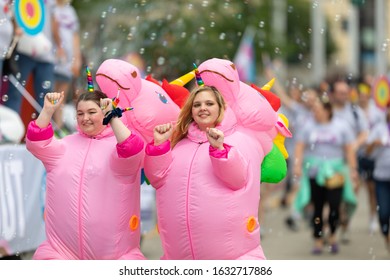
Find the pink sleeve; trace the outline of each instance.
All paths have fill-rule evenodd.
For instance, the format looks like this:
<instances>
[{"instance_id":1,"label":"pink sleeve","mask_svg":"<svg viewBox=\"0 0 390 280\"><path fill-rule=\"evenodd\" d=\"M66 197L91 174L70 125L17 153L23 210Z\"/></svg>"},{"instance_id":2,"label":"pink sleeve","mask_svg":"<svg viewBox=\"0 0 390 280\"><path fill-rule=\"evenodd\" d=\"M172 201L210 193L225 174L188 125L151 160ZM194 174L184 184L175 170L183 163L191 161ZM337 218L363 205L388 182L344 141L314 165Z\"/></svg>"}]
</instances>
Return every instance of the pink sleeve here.
<instances>
[{"instance_id":1,"label":"pink sleeve","mask_svg":"<svg viewBox=\"0 0 390 280\"><path fill-rule=\"evenodd\" d=\"M136 154L137 154L143 149L144 145L143 140L137 135L132 133L126 140L121 143L116 144L117 153L119 158L128 158Z\"/></svg>"},{"instance_id":2,"label":"pink sleeve","mask_svg":"<svg viewBox=\"0 0 390 280\"><path fill-rule=\"evenodd\" d=\"M156 189L158 189L164 185L165 183L166 176L170 169L172 162L172 152L170 148L170 141L167 141L157 146L153 146L153 142L148 144L146 147L145 152L144 169L146 177L148 178L152 186Z\"/></svg>"},{"instance_id":3,"label":"pink sleeve","mask_svg":"<svg viewBox=\"0 0 390 280\"><path fill-rule=\"evenodd\" d=\"M232 146L227 147L229 150L224 153L224 150L220 151L216 151L218 155L222 155L222 157L216 157L210 156L214 174L221 180L226 183L229 188L233 190L237 190L242 188L246 185L248 178L248 162L238 150ZM223 157L225 154L227 158Z\"/></svg>"},{"instance_id":4,"label":"pink sleeve","mask_svg":"<svg viewBox=\"0 0 390 280\"><path fill-rule=\"evenodd\" d=\"M36 124L35 120L29 123L26 136L31 141L38 141L47 140L53 137L54 134L53 129L51 123L46 127L45 128L41 128L38 126Z\"/></svg>"},{"instance_id":5,"label":"pink sleeve","mask_svg":"<svg viewBox=\"0 0 390 280\"><path fill-rule=\"evenodd\" d=\"M215 158L228 158L228 154L230 150L231 146L227 144L223 143L224 150L220 150L211 146L210 144L209 148L209 155Z\"/></svg>"},{"instance_id":6,"label":"pink sleeve","mask_svg":"<svg viewBox=\"0 0 390 280\"><path fill-rule=\"evenodd\" d=\"M153 142L147 144L146 149L145 151L147 155L152 156L158 156L162 155L166 153L170 150L170 141L168 140L163 143L157 146L154 145L154 141L151 141Z\"/></svg>"}]
</instances>

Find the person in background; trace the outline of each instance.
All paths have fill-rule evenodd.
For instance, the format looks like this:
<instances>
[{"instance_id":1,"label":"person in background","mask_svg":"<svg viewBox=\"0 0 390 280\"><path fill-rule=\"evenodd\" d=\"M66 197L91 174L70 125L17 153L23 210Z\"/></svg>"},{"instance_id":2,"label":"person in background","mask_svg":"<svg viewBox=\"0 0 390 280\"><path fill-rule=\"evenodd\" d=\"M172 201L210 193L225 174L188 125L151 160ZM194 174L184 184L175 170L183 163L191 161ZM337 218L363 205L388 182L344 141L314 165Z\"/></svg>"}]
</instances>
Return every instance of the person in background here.
<instances>
[{"instance_id":1,"label":"person in background","mask_svg":"<svg viewBox=\"0 0 390 280\"><path fill-rule=\"evenodd\" d=\"M81 93L76 103L79 132L60 139L55 138L51 121L54 112L59 109L64 99L64 93L51 92L45 95L43 108L37 119L30 122L27 131L26 147L36 157L42 161L47 171L45 213L46 234L47 240L42 243L35 252L33 259L145 259L140 250L140 181L141 167L144 156L144 144L142 139L127 128L119 118L122 111L119 107L113 108L112 100L98 90Z\"/></svg>"},{"instance_id":2,"label":"person in background","mask_svg":"<svg viewBox=\"0 0 390 280\"><path fill-rule=\"evenodd\" d=\"M296 209L302 211L309 202L313 204L314 210L312 220L314 243L312 253L316 255L321 254L324 248L324 221L323 212L325 204L329 206L328 224L330 231L330 235L328 240L331 253L336 254L339 250L336 233L339 225L340 217L340 206L343 199L352 204L356 204L356 198L353 191L351 183L352 179L357 176L357 165L355 156L352 145L353 141L353 133L346 123L333 117L332 106L326 94L318 99L313 108L314 120L305 124L301 133L297 135L297 140L295 154L296 158L296 162L294 166L294 175L300 178L300 186L294 202Z\"/></svg>"},{"instance_id":3,"label":"person in background","mask_svg":"<svg viewBox=\"0 0 390 280\"><path fill-rule=\"evenodd\" d=\"M72 80L80 75L81 61L80 41L79 34L79 21L75 10L71 4L71 0L57 0L57 5L54 11L55 18L58 24L62 46L65 53L65 57L57 57L56 60L54 69L55 77L54 92L64 92L65 96L65 104L68 100L67 99L68 94L71 89ZM60 137L67 135L71 129L65 127L63 116L63 108L56 111L53 118L56 125L55 133Z\"/></svg>"},{"instance_id":4,"label":"person in background","mask_svg":"<svg viewBox=\"0 0 390 280\"><path fill-rule=\"evenodd\" d=\"M25 86L31 74L33 75L33 87L36 100L41 107L43 106L45 94L52 91L54 83L54 68L55 56L61 58L65 55L59 35L58 24L54 17L55 0L44 0L45 10L43 31L34 36L25 36L21 35L17 49L18 58L17 62L20 73L16 77L19 82L18 87ZM4 104L21 115L22 105L22 95L12 82L7 92L8 99ZM32 49L30 45L34 45L36 49ZM45 51L37 51L43 49ZM32 50L31 54L29 50Z\"/></svg>"},{"instance_id":5,"label":"person in background","mask_svg":"<svg viewBox=\"0 0 390 280\"><path fill-rule=\"evenodd\" d=\"M375 165L373 173L373 177L375 182L375 187L377 206L377 213L379 220L381 232L384 238L386 248L390 254L390 237L389 233L390 219L390 145L390 103L386 112L386 121L376 123L371 131L367 142L368 144L366 152L368 156L373 156Z\"/></svg>"},{"instance_id":6,"label":"person in background","mask_svg":"<svg viewBox=\"0 0 390 280\"><path fill-rule=\"evenodd\" d=\"M273 86L275 92L280 99L282 105L279 112L284 114L289 121L289 129L294 136L290 138L285 138L285 146L289 156L286 161L287 161L288 172L286 177L283 182L284 190L281 200L281 207L289 207L289 213L285 221L285 223L289 229L295 231L299 230L299 221L301 217L301 213L297 213L294 208L292 203L294 200L295 194L298 188L296 180L293 175L293 169L295 158L296 135L300 133L305 123L310 122L313 118L311 109L319 95L317 91L314 87L306 88L295 79L292 79L287 87L283 86L279 79L277 77ZM265 72L267 79L271 79L277 76L274 70L273 64L269 62L266 65Z\"/></svg>"},{"instance_id":7,"label":"person in background","mask_svg":"<svg viewBox=\"0 0 390 280\"><path fill-rule=\"evenodd\" d=\"M368 146L364 145L357 151L359 172L361 182L363 182L367 189L369 202L369 231L371 234L376 232L378 230L377 207L375 192L375 185L373 177L374 165L374 159L373 159L365 153ZM356 88L358 95L358 105L363 111L368 121L370 132L377 123L385 121L385 115L376 105L374 101L371 97L371 89L369 85L364 83L359 83Z\"/></svg>"},{"instance_id":8,"label":"person in background","mask_svg":"<svg viewBox=\"0 0 390 280\"><path fill-rule=\"evenodd\" d=\"M17 25L12 11L12 0L0 0L0 60L0 93L5 93L2 89L2 83L8 79L3 79L3 75L5 75L8 73L3 73L4 62L6 57L15 45L17 41L19 36L21 35L22 31Z\"/></svg>"},{"instance_id":9,"label":"person in background","mask_svg":"<svg viewBox=\"0 0 390 280\"><path fill-rule=\"evenodd\" d=\"M362 109L351 102L351 87L345 78L336 78L334 81L329 83L330 87L330 96L333 107L333 114L336 119L342 121L346 121L350 128L354 134L354 140L352 144L356 159L357 157L357 151L365 144L369 131L369 126L367 118ZM347 244L350 240L349 225L354 213L355 208L351 209L344 203L342 204L341 219L341 243ZM359 176L353 178L354 181L355 193L358 193L359 183Z\"/></svg>"},{"instance_id":10,"label":"person in background","mask_svg":"<svg viewBox=\"0 0 390 280\"><path fill-rule=\"evenodd\" d=\"M152 186L156 188L158 221L158 226L161 237L164 254L162 259L265 259L260 240L260 227L258 219L258 208L260 197L260 167L264 156L259 142L253 137L237 128L237 120L232 110L226 107L222 94L214 87L205 85L196 88L190 95L180 113L175 129L171 123L159 125L154 128L154 141L146 146L145 173Z\"/></svg>"}]
</instances>

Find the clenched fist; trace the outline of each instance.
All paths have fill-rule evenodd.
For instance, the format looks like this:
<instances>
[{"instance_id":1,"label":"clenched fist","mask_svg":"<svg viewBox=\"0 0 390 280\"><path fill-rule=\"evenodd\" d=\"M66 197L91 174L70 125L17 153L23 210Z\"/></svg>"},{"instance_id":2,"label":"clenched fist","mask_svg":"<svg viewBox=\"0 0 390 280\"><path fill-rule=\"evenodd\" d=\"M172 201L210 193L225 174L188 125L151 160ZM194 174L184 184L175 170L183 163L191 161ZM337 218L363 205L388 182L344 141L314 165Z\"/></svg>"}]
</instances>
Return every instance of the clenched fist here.
<instances>
[{"instance_id":1,"label":"clenched fist","mask_svg":"<svg viewBox=\"0 0 390 280\"><path fill-rule=\"evenodd\" d=\"M168 124L157 125L154 129L153 133L154 137L154 145L157 146L163 143L168 140L171 136L173 132L173 127L171 123L166 123Z\"/></svg>"}]
</instances>

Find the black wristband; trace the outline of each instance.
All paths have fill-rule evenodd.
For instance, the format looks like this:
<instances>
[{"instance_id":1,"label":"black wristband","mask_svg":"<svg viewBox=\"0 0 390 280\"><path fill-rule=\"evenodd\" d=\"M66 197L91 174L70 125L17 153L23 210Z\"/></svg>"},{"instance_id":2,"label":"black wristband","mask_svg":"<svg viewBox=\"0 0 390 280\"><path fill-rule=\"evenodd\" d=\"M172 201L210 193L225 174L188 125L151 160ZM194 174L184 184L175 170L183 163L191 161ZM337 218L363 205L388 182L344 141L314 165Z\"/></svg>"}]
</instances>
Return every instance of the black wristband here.
<instances>
[{"instance_id":1,"label":"black wristband","mask_svg":"<svg viewBox=\"0 0 390 280\"><path fill-rule=\"evenodd\" d=\"M114 109L108 113L106 115L103 120L103 125L107 125L111 120L114 117L118 117L118 118L122 117L122 109L118 107Z\"/></svg>"}]
</instances>

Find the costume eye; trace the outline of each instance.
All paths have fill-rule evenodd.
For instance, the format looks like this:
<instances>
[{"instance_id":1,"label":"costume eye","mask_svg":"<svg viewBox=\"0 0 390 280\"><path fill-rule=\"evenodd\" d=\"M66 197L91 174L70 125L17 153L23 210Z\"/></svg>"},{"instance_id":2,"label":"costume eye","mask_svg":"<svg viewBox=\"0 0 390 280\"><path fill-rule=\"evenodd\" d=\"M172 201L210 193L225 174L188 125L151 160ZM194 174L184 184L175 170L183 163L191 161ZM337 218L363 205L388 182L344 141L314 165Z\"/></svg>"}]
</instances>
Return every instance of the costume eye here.
<instances>
[{"instance_id":1,"label":"costume eye","mask_svg":"<svg viewBox=\"0 0 390 280\"><path fill-rule=\"evenodd\" d=\"M131 74L132 77L135 78L137 77L137 72L135 71L134 70Z\"/></svg>"},{"instance_id":2,"label":"costume eye","mask_svg":"<svg viewBox=\"0 0 390 280\"><path fill-rule=\"evenodd\" d=\"M156 91L155 92L158 96L161 102L165 104L169 103L168 102L168 100L165 96L165 95Z\"/></svg>"}]
</instances>

